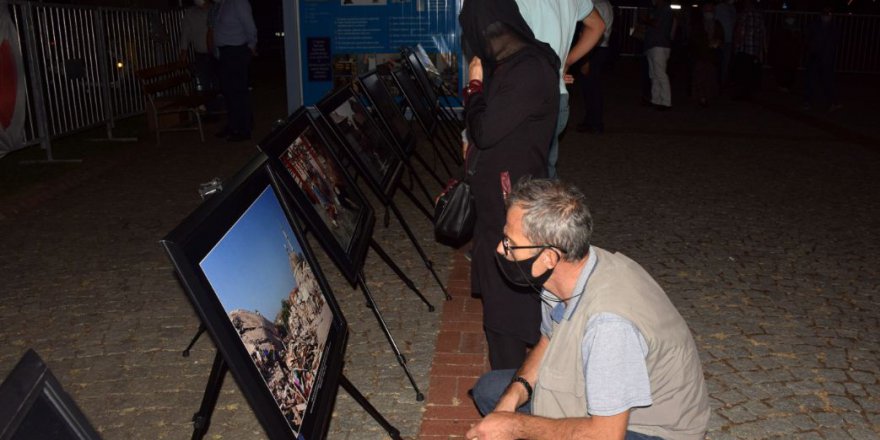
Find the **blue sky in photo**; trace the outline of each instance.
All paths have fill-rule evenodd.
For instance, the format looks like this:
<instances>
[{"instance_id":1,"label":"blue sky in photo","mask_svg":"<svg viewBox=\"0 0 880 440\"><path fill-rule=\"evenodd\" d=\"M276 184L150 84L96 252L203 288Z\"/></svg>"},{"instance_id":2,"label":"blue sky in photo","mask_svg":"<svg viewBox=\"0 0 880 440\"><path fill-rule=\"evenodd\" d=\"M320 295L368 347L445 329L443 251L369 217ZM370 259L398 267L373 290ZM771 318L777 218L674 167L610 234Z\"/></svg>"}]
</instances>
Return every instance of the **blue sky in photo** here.
<instances>
[{"instance_id":1,"label":"blue sky in photo","mask_svg":"<svg viewBox=\"0 0 880 440\"><path fill-rule=\"evenodd\" d=\"M286 232L294 251L301 254L302 250L292 230L272 187L267 187L258 198L245 212L220 241L199 264L227 313L236 309L258 311L269 320L273 320L280 309L282 301L297 284L290 267L285 247L286 241L282 231Z\"/></svg>"}]
</instances>

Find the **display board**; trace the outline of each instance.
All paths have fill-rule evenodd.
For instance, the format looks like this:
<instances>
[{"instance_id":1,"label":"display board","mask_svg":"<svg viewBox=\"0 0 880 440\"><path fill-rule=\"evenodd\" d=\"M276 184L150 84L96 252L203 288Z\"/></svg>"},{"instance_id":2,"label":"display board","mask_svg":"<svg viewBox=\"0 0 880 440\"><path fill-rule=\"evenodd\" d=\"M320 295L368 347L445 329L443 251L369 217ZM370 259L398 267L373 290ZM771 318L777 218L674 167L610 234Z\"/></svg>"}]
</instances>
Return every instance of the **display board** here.
<instances>
[{"instance_id":1,"label":"display board","mask_svg":"<svg viewBox=\"0 0 880 440\"><path fill-rule=\"evenodd\" d=\"M389 142L361 102L358 96L354 95L350 86L344 86L318 103L317 107L321 114L342 144L376 194L386 199L382 202L387 204L395 192L399 178L403 169L402 154L394 145Z\"/></svg>"},{"instance_id":2,"label":"display board","mask_svg":"<svg viewBox=\"0 0 880 440\"><path fill-rule=\"evenodd\" d=\"M198 314L269 438L276 439L322 439L326 434L342 368L347 331L346 322L318 265L293 216L294 210L267 164L266 156L261 154L224 185L224 191L211 197L162 241Z\"/></svg>"},{"instance_id":3,"label":"display board","mask_svg":"<svg viewBox=\"0 0 880 440\"><path fill-rule=\"evenodd\" d=\"M462 0L299 0L297 14L299 21L298 29L302 95L304 105L312 105L337 86L348 83L386 61L399 59L401 47L421 45L444 80L456 90L461 89L459 80L460 38L457 19Z\"/></svg>"},{"instance_id":4,"label":"display board","mask_svg":"<svg viewBox=\"0 0 880 440\"><path fill-rule=\"evenodd\" d=\"M304 108L300 108L281 126L259 143L259 147L269 158L269 162L283 186L293 198L299 211L308 223L315 236L347 279L354 285L363 263L375 220L371 207L351 178L341 165L329 141L316 128Z\"/></svg>"},{"instance_id":5,"label":"display board","mask_svg":"<svg viewBox=\"0 0 880 440\"><path fill-rule=\"evenodd\" d=\"M365 96L385 125L387 130L396 141L402 150L408 153L415 147L415 138L411 127L402 114L398 105L377 72L373 71L361 76L360 81L356 88L357 92Z\"/></svg>"},{"instance_id":6,"label":"display board","mask_svg":"<svg viewBox=\"0 0 880 440\"><path fill-rule=\"evenodd\" d=\"M40 357L33 350L29 349L0 386L0 439L18 440L41 439L66 440L99 440L100 437L70 396L64 391L61 385Z\"/></svg>"}]
</instances>

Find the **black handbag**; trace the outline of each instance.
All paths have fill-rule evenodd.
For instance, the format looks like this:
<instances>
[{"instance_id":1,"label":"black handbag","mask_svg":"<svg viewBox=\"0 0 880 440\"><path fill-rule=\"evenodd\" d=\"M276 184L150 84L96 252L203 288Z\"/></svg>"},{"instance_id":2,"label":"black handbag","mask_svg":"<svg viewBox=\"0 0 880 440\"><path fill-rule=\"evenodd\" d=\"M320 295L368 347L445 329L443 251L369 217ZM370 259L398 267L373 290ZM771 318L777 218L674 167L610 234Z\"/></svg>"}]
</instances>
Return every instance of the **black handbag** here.
<instances>
[{"instance_id":1,"label":"black handbag","mask_svg":"<svg viewBox=\"0 0 880 440\"><path fill-rule=\"evenodd\" d=\"M434 216L434 226L435 236L438 242L456 245L462 244L468 240L473 233L476 217L476 211L474 198L468 178L475 173L477 160L480 150L476 150L472 162L467 165L466 174L463 180L451 180L447 186L439 196L435 205Z\"/></svg>"}]
</instances>

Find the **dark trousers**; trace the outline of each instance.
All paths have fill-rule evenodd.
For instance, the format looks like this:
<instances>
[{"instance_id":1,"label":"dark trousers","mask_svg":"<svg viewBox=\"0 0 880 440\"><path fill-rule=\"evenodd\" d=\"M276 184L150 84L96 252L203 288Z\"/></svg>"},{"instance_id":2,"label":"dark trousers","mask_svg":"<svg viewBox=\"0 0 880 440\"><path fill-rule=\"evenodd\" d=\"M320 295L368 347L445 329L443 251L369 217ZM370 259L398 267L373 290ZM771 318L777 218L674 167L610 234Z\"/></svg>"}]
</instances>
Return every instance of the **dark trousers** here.
<instances>
[{"instance_id":1,"label":"dark trousers","mask_svg":"<svg viewBox=\"0 0 880 440\"><path fill-rule=\"evenodd\" d=\"M487 373L480 377L472 390L474 401L478 409L482 415L486 415L493 411L502 394L505 392L516 372L513 368L506 370L494 370ZM624 440L663 440L662 438L627 430L625 436ZM516 409L519 413L532 414L531 401Z\"/></svg>"},{"instance_id":2,"label":"dark trousers","mask_svg":"<svg viewBox=\"0 0 880 440\"><path fill-rule=\"evenodd\" d=\"M834 60L829 57L825 58L821 57L814 57L809 60L808 67L808 82L806 90L806 94L807 102L816 108L825 109L836 103L836 93L834 81Z\"/></svg>"},{"instance_id":3,"label":"dark trousers","mask_svg":"<svg viewBox=\"0 0 880 440\"><path fill-rule=\"evenodd\" d=\"M221 88L226 104L228 114L227 133L241 135L250 136L253 124L253 119L250 94L248 81L249 69L252 53L247 45L239 46L223 46L219 47L220 56L219 65Z\"/></svg>"},{"instance_id":4,"label":"dark trousers","mask_svg":"<svg viewBox=\"0 0 880 440\"><path fill-rule=\"evenodd\" d=\"M516 369L520 367L526 358L527 350L530 345L514 336L500 333L485 328L490 366L493 370L502 369Z\"/></svg>"},{"instance_id":5,"label":"dark trousers","mask_svg":"<svg viewBox=\"0 0 880 440\"><path fill-rule=\"evenodd\" d=\"M603 116L604 101L602 87L604 73L608 59L609 51L608 47L597 47L592 50L588 56L589 64L589 73L585 76L579 73L581 84L581 93L585 106L585 117L583 123L592 129L600 131L604 129Z\"/></svg>"},{"instance_id":6,"label":"dark trousers","mask_svg":"<svg viewBox=\"0 0 880 440\"><path fill-rule=\"evenodd\" d=\"M216 61L212 55L208 53L203 53L195 52L193 62L193 76L196 82L196 90L199 92L207 92L215 90L217 87Z\"/></svg>"},{"instance_id":7,"label":"dark trousers","mask_svg":"<svg viewBox=\"0 0 880 440\"><path fill-rule=\"evenodd\" d=\"M735 93L735 98L742 99L748 99L753 92L759 90L761 82L762 70L762 64L757 57L741 52L736 54L734 61L734 79L736 84Z\"/></svg>"}]
</instances>

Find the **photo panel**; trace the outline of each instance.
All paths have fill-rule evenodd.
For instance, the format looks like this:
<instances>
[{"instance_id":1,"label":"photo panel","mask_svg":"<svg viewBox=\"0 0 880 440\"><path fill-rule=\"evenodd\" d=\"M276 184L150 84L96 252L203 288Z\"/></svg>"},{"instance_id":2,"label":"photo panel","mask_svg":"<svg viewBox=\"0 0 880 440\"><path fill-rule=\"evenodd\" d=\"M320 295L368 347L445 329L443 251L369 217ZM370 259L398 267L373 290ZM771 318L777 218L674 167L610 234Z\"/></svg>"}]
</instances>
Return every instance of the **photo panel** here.
<instances>
[{"instance_id":1,"label":"photo panel","mask_svg":"<svg viewBox=\"0 0 880 440\"><path fill-rule=\"evenodd\" d=\"M362 268L375 220L373 210L341 163L329 140L316 128L305 108L301 108L257 146L269 157L269 163L282 185L293 199L298 209L320 243L351 284L356 283L358 273Z\"/></svg>"},{"instance_id":2,"label":"photo panel","mask_svg":"<svg viewBox=\"0 0 880 440\"><path fill-rule=\"evenodd\" d=\"M393 195L403 167L402 154L384 135L358 97L353 92L350 85L339 89L329 96L317 103L317 107L322 116L358 167L373 190L387 203Z\"/></svg>"},{"instance_id":3,"label":"photo panel","mask_svg":"<svg viewBox=\"0 0 880 440\"><path fill-rule=\"evenodd\" d=\"M270 439L299 439L323 438L326 433L343 363L347 326L334 297L296 223L291 216L292 211L266 163L266 157L262 155L229 182L225 182L223 191L209 199L162 241L197 312Z\"/></svg>"},{"instance_id":4,"label":"photo panel","mask_svg":"<svg viewBox=\"0 0 880 440\"><path fill-rule=\"evenodd\" d=\"M417 83L420 87L426 100L436 107L438 98L433 85L427 74L426 70L418 59L415 53L410 48L405 48L402 52L403 57L403 61L408 67L409 72L411 72Z\"/></svg>"},{"instance_id":5,"label":"photo panel","mask_svg":"<svg viewBox=\"0 0 880 440\"><path fill-rule=\"evenodd\" d=\"M415 46L416 47L412 50L418 58L421 63L423 68L427 70L430 75L436 75L439 79L440 75L440 72L432 61L422 45L420 43Z\"/></svg>"},{"instance_id":6,"label":"photo panel","mask_svg":"<svg viewBox=\"0 0 880 440\"><path fill-rule=\"evenodd\" d=\"M367 98L386 128L398 145L406 154L410 154L415 146L415 137L410 123L405 119L393 97L384 83L379 77L378 73L374 71L360 77L357 91Z\"/></svg>"},{"instance_id":7,"label":"photo panel","mask_svg":"<svg viewBox=\"0 0 880 440\"><path fill-rule=\"evenodd\" d=\"M432 52L430 55L419 42L413 49L415 53L422 65L427 71L428 75L435 84L449 90L454 90L458 89L459 81L458 57L452 52Z\"/></svg>"},{"instance_id":8,"label":"photo panel","mask_svg":"<svg viewBox=\"0 0 880 440\"><path fill-rule=\"evenodd\" d=\"M417 83L412 78L408 73L401 69L390 70L390 76L404 96L406 101L416 115L423 127L429 134L434 132L437 122L434 112L434 107L429 104ZM384 73L379 69L380 77Z\"/></svg>"}]
</instances>

